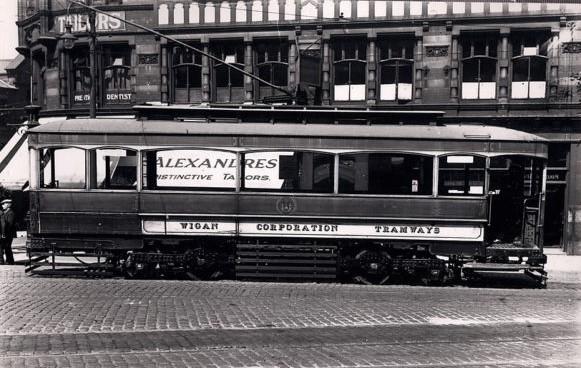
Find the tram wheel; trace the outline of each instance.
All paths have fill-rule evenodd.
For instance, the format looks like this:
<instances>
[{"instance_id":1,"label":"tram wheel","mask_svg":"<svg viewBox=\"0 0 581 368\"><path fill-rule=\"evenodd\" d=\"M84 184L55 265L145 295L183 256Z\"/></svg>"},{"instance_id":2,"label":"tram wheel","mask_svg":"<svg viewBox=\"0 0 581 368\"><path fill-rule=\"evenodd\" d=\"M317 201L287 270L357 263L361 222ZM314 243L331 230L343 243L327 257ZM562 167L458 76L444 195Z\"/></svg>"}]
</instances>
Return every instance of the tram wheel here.
<instances>
[{"instance_id":1,"label":"tram wheel","mask_svg":"<svg viewBox=\"0 0 581 368\"><path fill-rule=\"evenodd\" d=\"M354 281L364 284L384 285L390 278L393 270L391 258L387 252L366 249L361 251L355 256L356 266Z\"/></svg>"}]
</instances>

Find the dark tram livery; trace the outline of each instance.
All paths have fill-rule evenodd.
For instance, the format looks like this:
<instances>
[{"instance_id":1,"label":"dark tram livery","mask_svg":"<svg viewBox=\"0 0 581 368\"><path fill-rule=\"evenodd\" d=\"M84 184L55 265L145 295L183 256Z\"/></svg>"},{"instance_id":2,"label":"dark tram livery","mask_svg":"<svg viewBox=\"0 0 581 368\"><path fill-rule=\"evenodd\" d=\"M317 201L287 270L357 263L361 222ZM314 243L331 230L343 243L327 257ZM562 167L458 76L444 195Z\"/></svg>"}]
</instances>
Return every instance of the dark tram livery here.
<instances>
[{"instance_id":1,"label":"dark tram livery","mask_svg":"<svg viewBox=\"0 0 581 368\"><path fill-rule=\"evenodd\" d=\"M94 256L98 261L86 269L122 272L131 277L177 274L204 279L220 277L282 279L336 280L383 284L393 276L413 277L428 283L470 277L479 271L521 271L545 284L542 231L546 173L547 144L542 138L523 132L493 126L441 124L437 120L438 112L383 112L363 110L311 110L287 108L235 108L137 106L137 119L73 119L48 123L29 131L30 163L30 190L29 271L49 263L55 269L62 257Z\"/></svg>"}]
</instances>

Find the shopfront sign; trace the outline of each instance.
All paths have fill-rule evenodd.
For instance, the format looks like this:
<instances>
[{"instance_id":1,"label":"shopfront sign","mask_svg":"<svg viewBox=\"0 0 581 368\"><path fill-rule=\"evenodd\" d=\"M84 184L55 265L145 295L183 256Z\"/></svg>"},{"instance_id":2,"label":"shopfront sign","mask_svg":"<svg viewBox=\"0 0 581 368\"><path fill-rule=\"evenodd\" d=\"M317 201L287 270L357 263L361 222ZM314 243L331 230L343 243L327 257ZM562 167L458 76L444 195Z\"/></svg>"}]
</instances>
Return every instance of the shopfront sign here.
<instances>
[{"instance_id":1,"label":"shopfront sign","mask_svg":"<svg viewBox=\"0 0 581 368\"><path fill-rule=\"evenodd\" d=\"M109 93L108 91L105 95L105 104L130 104L132 97L132 92L115 92ZM90 100L90 94L84 93L74 93L73 98L75 104L89 104Z\"/></svg>"},{"instance_id":2,"label":"shopfront sign","mask_svg":"<svg viewBox=\"0 0 581 368\"><path fill-rule=\"evenodd\" d=\"M566 184L567 177L567 173L568 169L566 168L548 168L547 171L547 183L550 184Z\"/></svg>"},{"instance_id":3,"label":"shopfront sign","mask_svg":"<svg viewBox=\"0 0 581 368\"><path fill-rule=\"evenodd\" d=\"M229 220L211 221L191 219L170 219L166 220L143 220L143 232L150 234L187 235L229 235L267 237L277 236L282 237L354 238L363 239L389 239L408 240L483 241L483 227L479 225L443 225L383 223L348 223L332 224L328 223L265 221L241 221Z\"/></svg>"},{"instance_id":4,"label":"shopfront sign","mask_svg":"<svg viewBox=\"0 0 581 368\"><path fill-rule=\"evenodd\" d=\"M125 11L113 11L115 12L97 13L95 18L96 26L96 31L99 32L124 31L126 29L124 20L125 20ZM89 17L87 13L75 14L63 15L56 17L55 27L57 33L65 33L67 24L71 24L71 30L73 33L86 32L89 30ZM122 20L111 17L110 15L123 19Z\"/></svg>"},{"instance_id":5,"label":"shopfront sign","mask_svg":"<svg viewBox=\"0 0 581 368\"><path fill-rule=\"evenodd\" d=\"M106 92L105 95L105 102L108 104L127 104L131 103L132 96L132 92Z\"/></svg>"}]
</instances>

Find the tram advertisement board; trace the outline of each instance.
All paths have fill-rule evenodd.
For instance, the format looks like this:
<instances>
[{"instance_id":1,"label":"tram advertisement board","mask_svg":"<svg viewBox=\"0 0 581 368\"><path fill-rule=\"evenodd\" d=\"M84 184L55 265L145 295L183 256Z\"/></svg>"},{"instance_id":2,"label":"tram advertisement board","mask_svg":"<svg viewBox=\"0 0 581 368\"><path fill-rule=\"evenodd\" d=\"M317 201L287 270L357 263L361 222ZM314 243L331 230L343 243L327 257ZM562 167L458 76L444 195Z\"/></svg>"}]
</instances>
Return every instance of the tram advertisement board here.
<instances>
[{"instance_id":1,"label":"tram advertisement board","mask_svg":"<svg viewBox=\"0 0 581 368\"><path fill-rule=\"evenodd\" d=\"M156 162L157 186L162 187L216 188L227 188L231 189L236 188L237 160L236 153L223 151L211 150L170 150L157 152Z\"/></svg>"},{"instance_id":2,"label":"tram advertisement board","mask_svg":"<svg viewBox=\"0 0 581 368\"><path fill-rule=\"evenodd\" d=\"M157 173L157 187L215 188L231 189L236 188L238 159L236 153L216 150L169 150L157 152L156 163ZM265 152L245 153L244 158L244 187L250 189L281 189L284 183L284 179L280 179L280 163L281 157L292 157L293 152L278 152Z\"/></svg>"},{"instance_id":3,"label":"tram advertisement board","mask_svg":"<svg viewBox=\"0 0 581 368\"><path fill-rule=\"evenodd\" d=\"M459 225L441 224L437 225L390 223L385 222L371 223L341 223L337 224L325 223L265 221L261 222L242 220L238 224L233 220L224 220L171 219L167 220L143 220L143 232L150 234L185 235L234 235L249 236L315 237L354 238L416 240L482 241L484 233L481 225Z\"/></svg>"}]
</instances>

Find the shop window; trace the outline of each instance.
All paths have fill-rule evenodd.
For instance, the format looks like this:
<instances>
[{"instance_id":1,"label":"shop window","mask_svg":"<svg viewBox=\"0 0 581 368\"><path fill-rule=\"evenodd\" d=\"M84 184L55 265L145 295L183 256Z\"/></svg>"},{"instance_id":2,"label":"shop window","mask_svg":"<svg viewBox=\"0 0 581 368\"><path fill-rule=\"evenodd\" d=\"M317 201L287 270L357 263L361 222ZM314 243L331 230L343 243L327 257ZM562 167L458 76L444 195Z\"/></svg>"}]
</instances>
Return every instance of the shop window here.
<instances>
[{"instance_id":1,"label":"shop window","mask_svg":"<svg viewBox=\"0 0 581 368\"><path fill-rule=\"evenodd\" d=\"M50 148L41 150L41 158L40 188L70 189L81 189L85 188L85 151L77 148Z\"/></svg>"},{"instance_id":2,"label":"shop window","mask_svg":"<svg viewBox=\"0 0 581 368\"><path fill-rule=\"evenodd\" d=\"M90 71L89 55L88 48L75 48L71 56L73 79L72 77L73 91L73 103L78 104L88 104L90 99L91 78Z\"/></svg>"},{"instance_id":3,"label":"shop window","mask_svg":"<svg viewBox=\"0 0 581 368\"><path fill-rule=\"evenodd\" d=\"M524 99L545 98L547 85L546 81L547 77L546 73L548 57L547 56L550 39L549 35L544 33L528 32L529 33L516 34L512 43L512 73L511 98L518 99Z\"/></svg>"},{"instance_id":4,"label":"shop window","mask_svg":"<svg viewBox=\"0 0 581 368\"><path fill-rule=\"evenodd\" d=\"M497 63L497 52L498 42L495 36L480 36L476 37L466 37L461 44L462 50L462 99L496 99Z\"/></svg>"},{"instance_id":5,"label":"shop window","mask_svg":"<svg viewBox=\"0 0 581 368\"><path fill-rule=\"evenodd\" d=\"M290 192L333 193L333 180L334 156L330 154L314 152L276 152L257 152L244 154L243 179L242 187L244 190L261 191Z\"/></svg>"},{"instance_id":6,"label":"shop window","mask_svg":"<svg viewBox=\"0 0 581 368\"><path fill-rule=\"evenodd\" d=\"M456 155L454 156L444 156L439 158L439 173L438 194L444 196L458 196L471 195L480 196L484 195L485 181L485 163L486 161L484 157L465 155Z\"/></svg>"},{"instance_id":7,"label":"shop window","mask_svg":"<svg viewBox=\"0 0 581 368\"><path fill-rule=\"evenodd\" d=\"M380 39L378 43L379 59L379 81L380 85L379 87L380 99L384 101L408 101L412 99L413 67L413 57L414 43L412 39L397 39Z\"/></svg>"},{"instance_id":8,"label":"shop window","mask_svg":"<svg viewBox=\"0 0 581 368\"><path fill-rule=\"evenodd\" d=\"M176 46L171 49L170 62L172 94L171 94L173 103L183 103L200 102L202 97L201 87L202 85L202 55L184 47ZM193 46L199 49L201 46L195 43Z\"/></svg>"},{"instance_id":9,"label":"shop window","mask_svg":"<svg viewBox=\"0 0 581 368\"><path fill-rule=\"evenodd\" d=\"M244 75L240 72L228 66L231 65L238 67L240 69L244 69L244 43L237 41L232 41L211 46L213 55L222 60L222 62L213 61L213 77L215 87L214 92L214 98L216 102L241 102L244 98Z\"/></svg>"},{"instance_id":10,"label":"shop window","mask_svg":"<svg viewBox=\"0 0 581 368\"><path fill-rule=\"evenodd\" d=\"M367 43L366 39L360 39L346 38L333 41L334 93L334 101L363 101L366 97L366 57Z\"/></svg>"},{"instance_id":11,"label":"shop window","mask_svg":"<svg viewBox=\"0 0 581 368\"><path fill-rule=\"evenodd\" d=\"M405 195L432 195L433 164L433 157L407 154L375 153L342 154L339 159L339 192L349 194Z\"/></svg>"},{"instance_id":12,"label":"shop window","mask_svg":"<svg viewBox=\"0 0 581 368\"><path fill-rule=\"evenodd\" d=\"M100 189L136 189L137 185L137 156L135 151L122 149L98 149L94 151L95 161L95 183L94 187Z\"/></svg>"},{"instance_id":13,"label":"shop window","mask_svg":"<svg viewBox=\"0 0 581 368\"><path fill-rule=\"evenodd\" d=\"M143 162L143 184L145 189L153 190L157 189L170 190L187 190L230 191L235 190L237 183L237 153L214 150L164 150L146 152Z\"/></svg>"},{"instance_id":14,"label":"shop window","mask_svg":"<svg viewBox=\"0 0 581 368\"><path fill-rule=\"evenodd\" d=\"M256 69L260 78L277 86L286 87L288 84L288 54L289 46L286 41L275 40L277 41L265 41L255 44L255 63ZM282 92L258 82L259 86L258 91L258 98L261 99L268 96L282 94Z\"/></svg>"},{"instance_id":15,"label":"shop window","mask_svg":"<svg viewBox=\"0 0 581 368\"><path fill-rule=\"evenodd\" d=\"M112 45L110 46L104 46L102 51L103 57L103 78L104 98L106 104L131 103L131 80L130 76L131 56L131 51L127 45Z\"/></svg>"}]
</instances>

